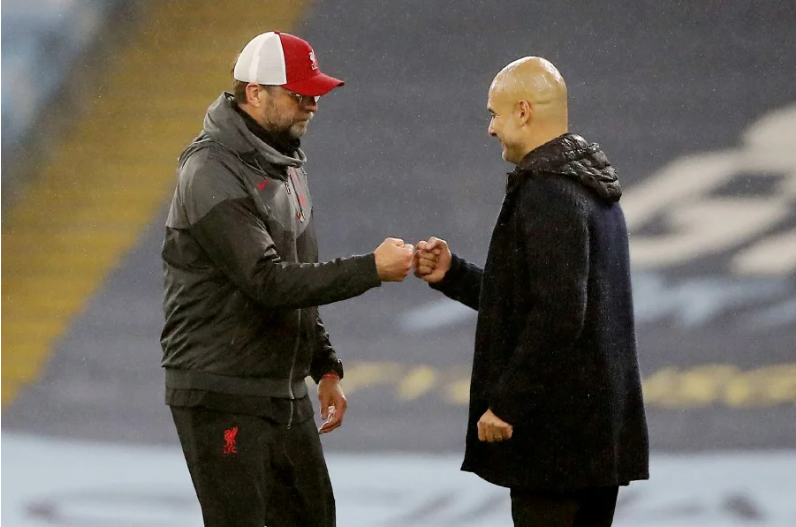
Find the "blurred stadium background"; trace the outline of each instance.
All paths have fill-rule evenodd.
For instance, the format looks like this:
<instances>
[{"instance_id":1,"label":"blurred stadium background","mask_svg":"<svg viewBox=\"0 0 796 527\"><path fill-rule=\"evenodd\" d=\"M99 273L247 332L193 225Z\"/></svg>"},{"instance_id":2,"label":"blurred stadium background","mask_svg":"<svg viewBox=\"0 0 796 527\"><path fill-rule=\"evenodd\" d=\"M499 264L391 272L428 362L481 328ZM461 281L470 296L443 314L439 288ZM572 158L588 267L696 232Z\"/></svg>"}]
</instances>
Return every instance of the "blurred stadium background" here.
<instances>
[{"instance_id":1,"label":"blurred stadium background","mask_svg":"<svg viewBox=\"0 0 796 527\"><path fill-rule=\"evenodd\" d=\"M446 238L456 252L482 263L508 169L487 133L486 92L494 73L524 54L545 56L560 68L569 85L571 129L602 145L624 182L623 202L631 229L639 347L653 448L652 479L621 491L616 526L796 526L796 149L796 3L751 1L574 2L405 0L401 2L256 0L5 0L2 15L2 524L9 527L80 525L129 527L202 524L196 500L163 397L158 336L162 319L159 247L178 153L200 128L205 109L228 84L234 54L256 33L277 29L294 32L312 42L324 70L348 82L325 99L305 141L323 258L371 251L388 234L415 242L432 234ZM345 387L351 404L344 428L324 438L342 526L510 526L507 492L458 471L463 444L474 315L412 279L321 310L335 344L348 366Z\"/></svg>"}]
</instances>

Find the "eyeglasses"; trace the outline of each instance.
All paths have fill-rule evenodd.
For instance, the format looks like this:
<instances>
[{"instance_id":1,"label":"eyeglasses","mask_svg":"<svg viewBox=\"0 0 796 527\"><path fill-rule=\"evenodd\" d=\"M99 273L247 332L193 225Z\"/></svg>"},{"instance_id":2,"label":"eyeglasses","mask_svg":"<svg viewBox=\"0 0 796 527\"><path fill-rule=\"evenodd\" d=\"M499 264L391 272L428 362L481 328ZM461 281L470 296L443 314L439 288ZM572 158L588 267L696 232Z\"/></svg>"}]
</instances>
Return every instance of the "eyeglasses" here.
<instances>
[{"instance_id":1,"label":"eyeglasses","mask_svg":"<svg viewBox=\"0 0 796 527\"><path fill-rule=\"evenodd\" d=\"M320 96L308 96L299 94L283 88L284 91L298 103L303 105L304 104L318 103Z\"/></svg>"},{"instance_id":2,"label":"eyeglasses","mask_svg":"<svg viewBox=\"0 0 796 527\"><path fill-rule=\"evenodd\" d=\"M294 100L300 105L315 103L319 102L320 96L308 96L299 94L291 91L285 88L279 87L285 93ZM277 86L260 84L259 86L269 92L273 88L277 88Z\"/></svg>"}]
</instances>

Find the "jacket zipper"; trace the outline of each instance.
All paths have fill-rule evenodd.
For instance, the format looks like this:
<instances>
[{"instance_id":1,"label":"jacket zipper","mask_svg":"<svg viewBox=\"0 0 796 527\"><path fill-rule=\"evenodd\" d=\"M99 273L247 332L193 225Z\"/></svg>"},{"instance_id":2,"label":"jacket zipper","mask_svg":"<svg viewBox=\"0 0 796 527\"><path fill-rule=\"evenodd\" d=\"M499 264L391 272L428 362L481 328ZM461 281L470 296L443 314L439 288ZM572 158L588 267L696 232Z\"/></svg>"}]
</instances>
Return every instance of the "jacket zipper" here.
<instances>
[{"instance_id":1,"label":"jacket zipper","mask_svg":"<svg viewBox=\"0 0 796 527\"><path fill-rule=\"evenodd\" d=\"M290 181L285 183L288 195L292 194L291 189L291 185L296 192L296 198L295 198L299 211L297 216L300 221L303 222L305 221L305 217L302 204L297 191L295 187L295 170L289 167L288 172L288 177Z\"/></svg>"},{"instance_id":2,"label":"jacket zipper","mask_svg":"<svg viewBox=\"0 0 796 527\"><path fill-rule=\"evenodd\" d=\"M290 414L287 429L291 428L294 415L294 404L295 406L294 393L292 387L292 381L295 369L296 359L300 345L301 333L301 311L299 308L298 313L298 334L296 340L288 382L288 389L290 397Z\"/></svg>"},{"instance_id":3,"label":"jacket zipper","mask_svg":"<svg viewBox=\"0 0 796 527\"><path fill-rule=\"evenodd\" d=\"M294 394L292 386L292 382L294 374L296 359L299 350L301 335L301 310L298 310L298 334L296 340L289 379L289 384L288 388L291 400L290 407L290 415L287 428L291 429L294 416L295 403ZM289 180L285 184L288 195L296 194L295 201L298 207L298 219L304 223L304 214L300 199L294 182L295 172L292 168L288 168L288 176Z\"/></svg>"}]
</instances>

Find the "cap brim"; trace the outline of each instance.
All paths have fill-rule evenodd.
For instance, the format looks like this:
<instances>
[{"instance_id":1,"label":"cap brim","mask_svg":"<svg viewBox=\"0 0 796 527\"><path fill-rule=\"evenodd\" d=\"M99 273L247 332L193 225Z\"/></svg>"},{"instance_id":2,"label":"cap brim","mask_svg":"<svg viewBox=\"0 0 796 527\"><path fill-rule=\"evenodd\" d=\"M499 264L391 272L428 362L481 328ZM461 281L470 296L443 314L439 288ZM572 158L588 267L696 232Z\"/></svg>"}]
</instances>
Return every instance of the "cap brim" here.
<instances>
[{"instance_id":1,"label":"cap brim","mask_svg":"<svg viewBox=\"0 0 796 527\"><path fill-rule=\"evenodd\" d=\"M307 79L293 82L281 85L286 89L298 94L308 96L321 96L327 94L335 88L344 85L344 81L335 78L319 72L317 75Z\"/></svg>"}]
</instances>

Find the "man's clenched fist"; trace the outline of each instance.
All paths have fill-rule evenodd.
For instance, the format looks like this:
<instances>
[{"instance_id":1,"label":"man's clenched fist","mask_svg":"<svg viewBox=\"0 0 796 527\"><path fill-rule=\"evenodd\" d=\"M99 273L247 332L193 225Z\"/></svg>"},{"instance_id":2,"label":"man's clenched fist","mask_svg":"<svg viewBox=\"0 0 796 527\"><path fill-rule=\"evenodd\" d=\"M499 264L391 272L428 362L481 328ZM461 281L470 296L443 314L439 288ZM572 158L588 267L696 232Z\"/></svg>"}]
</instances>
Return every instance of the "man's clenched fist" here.
<instances>
[{"instance_id":1,"label":"man's clenched fist","mask_svg":"<svg viewBox=\"0 0 796 527\"><path fill-rule=\"evenodd\" d=\"M404 280L411 270L412 266L414 251L414 247L410 244L405 244L403 240L396 238L388 238L374 251L378 276L383 281L400 282Z\"/></svg>"},{"instance_id":2,"label":"man's clenched fist","mask_svg":"<svg viewBox=\"0 0 796 527\"><path fill-rule=\"evenodd\" d=\"M422 241L418 242L414 259L415 275L429 283L435 283L441 281L450 268L452 259L451 252L446 241L432 236L428 241Z\"/></svg>"}]
</instances>

